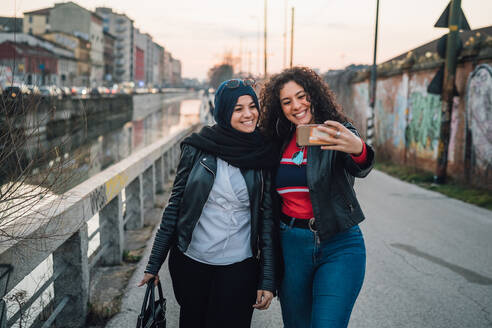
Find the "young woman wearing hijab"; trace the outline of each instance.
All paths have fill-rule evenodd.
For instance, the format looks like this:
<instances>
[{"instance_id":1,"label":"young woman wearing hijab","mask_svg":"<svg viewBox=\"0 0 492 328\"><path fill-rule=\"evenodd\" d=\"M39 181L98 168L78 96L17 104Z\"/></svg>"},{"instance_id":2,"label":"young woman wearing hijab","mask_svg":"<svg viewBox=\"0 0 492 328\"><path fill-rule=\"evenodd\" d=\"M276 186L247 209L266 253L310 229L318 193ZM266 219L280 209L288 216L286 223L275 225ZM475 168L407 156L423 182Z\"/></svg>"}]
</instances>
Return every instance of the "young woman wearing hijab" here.
<instances>
[{"instance_id":1,"label":"young woman wearing hijab","mask_svg":"<svg viewBox=\"0 0 492 328\"><path fill-rule=\"evenodd\" d=\"M366 257L363 237L358 225L364 218L353 188L355 177L363 178L370 172L374 159L374 153L371 147L365 144L336 103L333 95L322 78L309 68L295 67L273 76L265 84L261 93L262 117L260 124L265 133L282 145L281 158L272 176L274 187L274 208L278 213L283 264L283 272L279 292L284 324L286 328L334 328L347 327L352 309L363 283ZM296 126L311 123L321 124L317 138L331 146L319 146L299 147L296 143Z\"/></svg>"},{"instance_id":2,"label":"young woman wearing hijab","mask_svg":"<svg viewBox=\"0 0 492 328\"><path fill-rule=\"evenodd\" d=\"M180 307L180 328L221 327L250 327L253 308L268 309L275 290L274 222L271 209L270 184L270 168L277 163L276 152L262 137L256 128L259 115L258 99L248 80L230 80L221 84L215 93L215 106L213 114L217 124L211 127L205 127L198 133L193 134L182 142L181 157L169 202L163 214L141 285L156 276L170 249L169 267L175 295Z\"/></svg>"}]
</instances>

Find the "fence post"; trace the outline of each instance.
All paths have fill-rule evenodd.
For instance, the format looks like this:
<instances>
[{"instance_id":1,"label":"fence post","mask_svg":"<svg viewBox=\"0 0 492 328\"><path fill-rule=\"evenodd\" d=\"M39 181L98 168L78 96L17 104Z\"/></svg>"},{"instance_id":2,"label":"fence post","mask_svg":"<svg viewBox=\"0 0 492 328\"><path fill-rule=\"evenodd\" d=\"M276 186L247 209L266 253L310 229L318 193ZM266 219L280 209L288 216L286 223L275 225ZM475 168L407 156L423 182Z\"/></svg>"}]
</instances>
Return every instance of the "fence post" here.
<instances>
[{"instance_id":1,"label":"fence post","mask_svg":"<svg viewBox=\"0 0 492 328\"><path fill-rule=\"evenodd\" d=\"M143 193L143 187L142 182L143 178L141 174L133 180L125 189L126 199L126 216L130 217L126 223L126 228L131 230L136 229L143 227L144 221Z\"/></svg>"},{"instance_id":2,"label":"fence post","mask_svg":"<svg viewBox=\"0 0 492 328\"><path fill-rule=\"evenodd\" d=\"M143 199L144 209L154 208L155 198L155 173L154 175L155 168L153 164L143 172Z\"/></svg>"},{"instance_id":3,"label":"fence post","mask_svg":"<svg viewBox=\"0 0 492 328\"><path fill-rule=\"evenodd\" d=\"M65 296L69 296L70 300L58 315L55 322L57 327L83 327L85 323L87 311L87 305L89 297L89 281L90 279L87 253L88 251L88 236L87 225L85 222L81 228L53 252L53 272L55 273L64 270L62 274L54 281L54 304L58 304Z\"/></svg>"},{"instance_id":4,"label":"fence post","mask_svg":"<svg viewBox=\"0 0 492 328\"><path fill-rule=\"evenodd\" d=\"M1 310L0 317L2 319L0 322L0 328L6 328L7 320L7 315L6 306L7 308L6 302L2 299L0 299L0 312Z\"/></svg>"},{"instance_id":5,"label":"fence post","mask_svg":"<svg viewBox=\"0 0 492 328\"><path fill-rule=\"evenodd\" d=\"M165 185L164 178L164 161L162 156L156 160L155 164L155 189L156 193L160 193L164 192L164 183Z\"/></svg>"},{"instance_id":6,"label":"fence post","mask_svg":"<svg viewBox=\"0 0 492 328\"><path fill-rule=\"evenodd\" d=\"M172 146L172 155L173 163L172 161L173 172L176 173L177 165L178 167L179 153L178 155L179 147L179 143L176 143L176 144Z\"/></svg>"},{"instance_id":7,"label":"fence post","mask_svg":"<svg viewBox=\"0 0 492 328\"><path fill-rule=\"evenodd\" d=\"M4 264L0 264L0 328L6 328L7 318L7 305L4 299L6 291L7 291L7 287L11 272L13 268L12 266Z\"/></svg>"},{"instance_id":8,"label":"fence post","mask_svg":"<svg viewBox=\"0 0 492 328\"><path fill-rule=\"evenodd\" d=\"M104 265L117 265L121 263L124 247L124 231L123 220L122 197L121 191L117 196L112 199L99 213L100 223L100 241L101 245L108 245L108 249L102 257L101 260Z\"/></svg>"},{"instance_id":9,"label":"fence post","mask_svg":"<svg viewBox=\"0 0 492 328\"><path fill-rule=\"evenodd\" d=\"M164 153L162 157L163 158L164 166L164 182L167 183L170 181L170 164L169 155L169 151L168 151Z\"/></svg>"}]
</instances>

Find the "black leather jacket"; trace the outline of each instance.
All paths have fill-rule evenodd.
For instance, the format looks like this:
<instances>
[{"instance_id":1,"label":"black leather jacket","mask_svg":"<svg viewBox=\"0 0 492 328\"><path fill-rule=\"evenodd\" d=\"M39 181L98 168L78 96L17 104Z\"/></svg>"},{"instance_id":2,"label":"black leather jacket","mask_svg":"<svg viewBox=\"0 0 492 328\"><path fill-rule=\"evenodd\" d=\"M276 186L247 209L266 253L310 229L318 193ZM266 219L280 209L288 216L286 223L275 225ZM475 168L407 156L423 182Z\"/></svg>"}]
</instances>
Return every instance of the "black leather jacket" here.
<instances>
[{"instance_id":1,"label":"black leather jacket","mask_svg":"<svg viewBox=\"0 0 492 328\"><path fill-rule=\"evenodd\" d=\"M213 185L217 169L217 160L215 156L201 151L185 143L181 148L181 156L169 202L163 214L161 223L156 235L147 267L145 271L152 274L157 274L171 246L176 244L180 251L185 252L191 241L193 231L198 221ZM274 246L275 242L274 223L272 209L270 172L266 171L249 169L241 169L249 194L251 213L251 240L250 244L252 252L260 261L259 284L257 289L275 291L275 269Z\"/></svg>"},{"instance_id":2,"label":"black leather jacket","mask_svg":"<svg viewBox=\"0 0 492 328\"><path fill-rule=\"evenodd\" d=\"M374 152L373 148L366 144L367 156L366 162L362 167L355 163L349 154L343 152L327 150L323 150L318 146L308 147L307 154L307 181L315 219L315 226L319 233L320 240L325 240L340 232L348 229L358 224L365 219L353 188L355 177L362 178L368 175L371 170L374 163ZM274 194L277 214L280 214L280 198L275 191ZM351 131L359 137L357 130L349 123L343 124Z\"/></svg>"}]
</instances>

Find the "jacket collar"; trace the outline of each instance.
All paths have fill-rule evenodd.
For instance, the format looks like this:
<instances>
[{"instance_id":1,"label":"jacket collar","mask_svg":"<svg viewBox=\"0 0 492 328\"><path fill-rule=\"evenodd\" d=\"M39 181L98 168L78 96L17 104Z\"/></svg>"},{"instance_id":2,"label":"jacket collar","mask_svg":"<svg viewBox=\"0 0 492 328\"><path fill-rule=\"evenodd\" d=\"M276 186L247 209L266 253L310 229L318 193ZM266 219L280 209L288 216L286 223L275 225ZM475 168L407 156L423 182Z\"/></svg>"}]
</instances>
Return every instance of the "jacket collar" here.
<instances>
[{"instance_id":1,"label":"jacket collar","mask_svg":"<svg viewBox=\"0 0 492 328\"><path fill-rule=\"evenodd\" d=\"M254 199L255 175L255 170L249 169L240 169L242 175L245 181L250 199ZM200 163L208 168L216 177L217 171L217 159L214 155L208 154L204 154L200 159Z\"/></svg>"}]
</instances>

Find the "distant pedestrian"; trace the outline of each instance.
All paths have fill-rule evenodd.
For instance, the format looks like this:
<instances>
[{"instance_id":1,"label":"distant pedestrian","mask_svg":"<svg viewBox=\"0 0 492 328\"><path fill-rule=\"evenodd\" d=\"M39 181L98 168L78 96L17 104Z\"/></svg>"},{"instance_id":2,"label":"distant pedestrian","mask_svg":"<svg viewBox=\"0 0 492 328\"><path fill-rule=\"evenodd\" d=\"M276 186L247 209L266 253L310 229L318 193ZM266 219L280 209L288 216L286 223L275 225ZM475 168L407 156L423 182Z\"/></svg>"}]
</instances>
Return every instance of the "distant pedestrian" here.
<instances>
[{"instance_id":1,"label":"distant pedestrian","mask_svg":"<svg viewBox=\"0 0 492 328\"><path fill-rule=\"evenodd\" d=\"M364 218L353 188L354 177L363 178L370 172L374 159L373 149L364 143L356 130L344 115L327 85L312 69L300 67L295 67L274 75L265 83L261 92L262 118L260 124L263 131L281 145L281 156L272 176L274 183L274 209L277 213L283 264L283 272L279 292L283 320L286 328L332 328L347 327L353 306L363 284L366 256L363 237L358 225ZM314 139L332 145L299 147L296 143L296 126L314 123L323 124L314 131L318 136Z\"/></svg>"},{"instance_id":2,"label":"distant pedestrian","mask_svg":"<svg viewBox=\"0 0 492 328\"><path fill-rule=\"evenodd\" d=\"M169 267L175 295L180 307L180 328L245 328L250 326L253 309L267 309L274 295L275 287L274 221L272 216L270 186L270 170L277 162L276 152L262 137L257 128L259 113L258 100L249 80L230 80L221 84L215 94L215 106L213 114L217 124L211 127L207 127L185 139L181 145L182 153L170 199L162 217L162 222L155 238L148 264L141 286L157 274L170 249Z\"/></svg>"}]
</instances>

